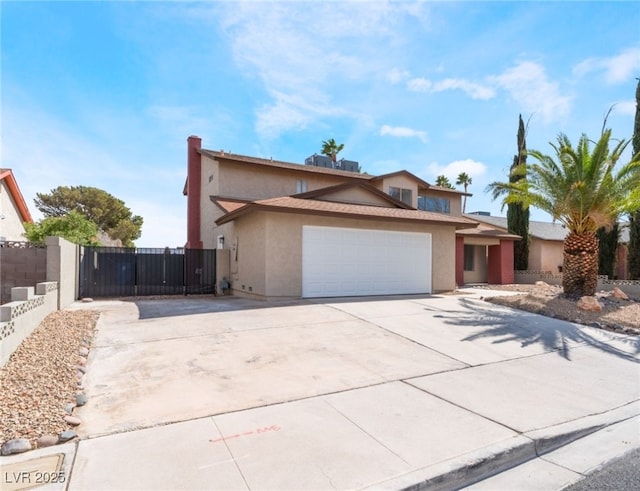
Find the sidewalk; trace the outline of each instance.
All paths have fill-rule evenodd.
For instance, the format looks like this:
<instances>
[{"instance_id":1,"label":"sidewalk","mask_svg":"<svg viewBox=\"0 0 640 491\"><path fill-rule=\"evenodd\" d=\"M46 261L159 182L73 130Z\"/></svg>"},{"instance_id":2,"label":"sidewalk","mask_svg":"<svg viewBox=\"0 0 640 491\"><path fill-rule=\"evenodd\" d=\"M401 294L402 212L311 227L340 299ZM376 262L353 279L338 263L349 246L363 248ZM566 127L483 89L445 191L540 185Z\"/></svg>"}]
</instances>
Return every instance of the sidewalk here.
<instances>
[{"instance_id":1,"label":"sidewalk","mask_svg":"<svg viewBox=\"0 0 640 491\"><path fill-rule=\"evenodd\" d=\"M639 339L492 305L477 300L488 290L461 295L301 301L283 305L225 299L226 307L189 303L172 304L112 302L94 305L103 311L85 382L89 403L81 409L80 442L1 459L2 466L66 450L61 469L69 479L51 489L340 489L457 489L520 464L535 465L539 457L594 432L613 428L637 428L640 409ZM629 445L638 446L637 432L629 437Z\"/></svg>"}]
</instances>

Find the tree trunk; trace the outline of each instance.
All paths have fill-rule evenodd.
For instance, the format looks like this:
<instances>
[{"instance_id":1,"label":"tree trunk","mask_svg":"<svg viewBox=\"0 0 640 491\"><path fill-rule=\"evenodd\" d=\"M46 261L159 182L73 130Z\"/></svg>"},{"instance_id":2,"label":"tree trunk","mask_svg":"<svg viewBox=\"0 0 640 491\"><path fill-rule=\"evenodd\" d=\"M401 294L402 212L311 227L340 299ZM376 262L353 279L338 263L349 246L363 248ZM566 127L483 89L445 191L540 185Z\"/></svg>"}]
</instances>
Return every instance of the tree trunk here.
<instances>
[{"instance_id":1,"label":"tree trunk","mask_svg":"<svg viewBox=\"0 0 640 491\"><path fill-rule=\"evenodd\" d=\"M572 232L565 238L564 245L563 278L563 286L565 295L573 297L594 296L597 286L598 264L598 240L595 234L576 234Z\"/></svg>"}]
</instances>

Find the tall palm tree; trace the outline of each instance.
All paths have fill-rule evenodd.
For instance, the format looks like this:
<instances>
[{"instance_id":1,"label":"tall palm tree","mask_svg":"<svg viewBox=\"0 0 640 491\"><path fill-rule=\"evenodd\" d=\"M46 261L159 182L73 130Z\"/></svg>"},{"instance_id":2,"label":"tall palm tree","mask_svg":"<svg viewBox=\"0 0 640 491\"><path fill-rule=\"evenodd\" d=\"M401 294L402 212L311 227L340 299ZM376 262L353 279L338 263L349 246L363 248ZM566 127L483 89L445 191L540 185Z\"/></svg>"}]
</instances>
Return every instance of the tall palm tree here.
<instances>
[{"instance_id":1,"label":"tall palm tree","mask_svg":"<svg viewBox=\"0 0 640 491\"><path fill-rule=\"evenodd\" d=\"M640 204L640 160L636 157L616 171L615 167L629 142L624 140L618 142L610 150L611 130L604 130L591 151L591 142L586 135L582 135L575 150L565 134L558 135L557 144L550 143L555 153L553 157L534 150L528 152L537 162L512 171L520 173L525 178L514 182L494 182L487 187L494 199L504 195L503 204L520 203L526 206L534 206L548 213L567 228L568 234L564 240L563 285L565 294L571 296L594 295L597 283L598 261L598 241L595 232L602 226L610 227L620 213L637 208Z\"/></svg>"},{"instance_id":2,"label":"tall palm tree","mask_svg":"<svg viewBox=\"0 0 640 491\"><path fill-rule=\"evenodd\" d=\"M467 193L468 186L472 184L472 179L467 173L463 172L458 175L458 177L456 183L456 185L463 185L464 188L464 192ZM466 205L467 197L465 194L463 201L463 213L464 213L466 209Z\"/></svg>"},{"instance_id":3,"label":"tall palm tree","mask_svg":"<svg viewBox=\"0 0 640 491\"><path fill-rule=\"evenodd\" d=\"M436 177L435 185L437 186L452 189L454 189L454 187L449 180L445 175L440 175Z\"/></svg>"},{"instance_id":4,"label":"tall palm tree","mask_svg":"<svg viewBox=\"0 0 640 491\"><path fill-rule=\"evenodd\" d=\"M321 153L331 158L333 162L336 162L337 156L338 153L343 150L345 144L337 144L334 138L332 138L326 141L322 141L322 148Z\"/></svg>"}]
</instances>

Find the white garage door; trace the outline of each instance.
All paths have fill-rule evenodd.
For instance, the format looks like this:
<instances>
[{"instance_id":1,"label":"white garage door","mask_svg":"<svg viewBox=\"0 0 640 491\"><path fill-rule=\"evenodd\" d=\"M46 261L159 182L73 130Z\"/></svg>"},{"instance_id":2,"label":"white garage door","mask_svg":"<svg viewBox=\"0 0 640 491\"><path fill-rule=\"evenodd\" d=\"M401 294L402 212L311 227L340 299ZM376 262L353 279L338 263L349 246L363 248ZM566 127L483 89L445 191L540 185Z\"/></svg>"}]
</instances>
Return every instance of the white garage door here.
<instances>
[{"instance_id":1,"label":"white garage door","mask_svg":"<svg viewBox=\"0 0 640 491\"><path fill-rule=\"evenodd\" d=\"M355 296L397 294L431 293L431 234L312 226L304 226L302 246L302 297Z\"/></svg>"}]
</instances>

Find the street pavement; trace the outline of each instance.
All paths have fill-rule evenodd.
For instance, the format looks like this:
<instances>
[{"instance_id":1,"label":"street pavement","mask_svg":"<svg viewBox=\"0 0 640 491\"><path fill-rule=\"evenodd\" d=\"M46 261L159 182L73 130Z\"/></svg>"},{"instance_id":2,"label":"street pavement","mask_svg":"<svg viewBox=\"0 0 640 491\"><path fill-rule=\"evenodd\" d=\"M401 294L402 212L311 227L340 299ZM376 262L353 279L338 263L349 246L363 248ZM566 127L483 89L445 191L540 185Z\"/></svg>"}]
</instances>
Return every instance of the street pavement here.
<instances>
[{"instance_id":1,"label":"street pavement","mask_svg":"<svg viewBox=\"0 0 640 491\"><path fill-rule=\"evenodd\" d=\"M71 307L99 309L101 314L84 381L89 403L73 412L82 419L79 442L29 453L67 451L62 465L69 479L54 489L389 489L457 489L503 479L487 489L529 489L510 486L506 479L522 479L516 471L564 449L618 427L633 434L627 446L637 447L640 407L639 339L485 303L480 297L508 292L463 289L458 294L286 301L257 301L233 297L94 302ZM567 471L562 487L582 477L585 463ZM588 463L592 468L615 456L605 455ZM0 459L3 465L28 457L24 455ZM536 482L536 471L527 482Z\"/></svg>"}]
</instances>

